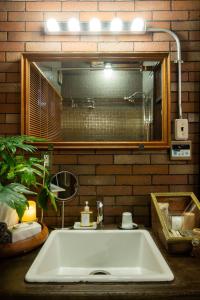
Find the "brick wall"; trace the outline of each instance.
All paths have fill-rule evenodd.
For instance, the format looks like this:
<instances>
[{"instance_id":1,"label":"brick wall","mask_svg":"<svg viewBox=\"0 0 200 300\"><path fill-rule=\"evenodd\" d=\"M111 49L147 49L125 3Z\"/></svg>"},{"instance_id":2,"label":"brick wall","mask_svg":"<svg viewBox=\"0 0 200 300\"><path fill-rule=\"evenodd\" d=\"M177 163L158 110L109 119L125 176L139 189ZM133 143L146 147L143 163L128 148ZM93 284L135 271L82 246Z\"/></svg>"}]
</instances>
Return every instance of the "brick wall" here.
<instances>
[{"instance_id":1,"label":"brick wall","mask_svg":"<svg viewBox=\"0 0 200 300\"><path fill-rule=\"evenodd\" d=\"M175 42L166 34L162 33L134 36L80 37L74 36L46 36L42 34L43 21L50 17L54 17L60 20L65 20L72 16L79 17L81 21L87 21L94 15L103 20L109 20L115 16L127 21L136 16L144 17L147 21L149 26L154 27L168 28L177 33L181 40L182 54L184 60L182 77L183 117L189 118L189 137L193 143L193 156L191 161L170 161L167 151L104 150L63 150L54 152L54 171L65 169L75 172L79 177L80 187L79 196L68 204L66 208L66 222L71 222L77 220L85 200L89 200L93 207L97 197L104 199L105 223L119 222L121 213L128 210L134 213L136 222L150 224L150 192L179 191L193 191L199 196L199 89L200 67L200 36L199 32L200 24L200 1L194 1L98 1L19 1L0 1L0 126L0 135L14 135L20 133L20 53L27 51L152 51L171 51L172 61L175 57ZM171 116L173 120L177 115L177 100L176 67L172 62L172 82L171 86L172 96L172 107ZM46 215L45 223L52 224L60 221L50 208Z\"/></svg>"}]
</instances>

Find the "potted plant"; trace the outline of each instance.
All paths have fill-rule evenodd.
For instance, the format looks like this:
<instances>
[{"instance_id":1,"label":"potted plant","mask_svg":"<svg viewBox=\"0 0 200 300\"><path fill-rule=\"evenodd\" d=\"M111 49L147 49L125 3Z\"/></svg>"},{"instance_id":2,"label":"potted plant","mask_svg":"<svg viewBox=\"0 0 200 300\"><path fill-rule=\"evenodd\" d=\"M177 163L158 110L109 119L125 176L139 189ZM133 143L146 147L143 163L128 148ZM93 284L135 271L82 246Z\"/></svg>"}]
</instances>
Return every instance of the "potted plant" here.
<instances>
[{"instance_id":1,"label":"potted plant","mask_svg":"<svg viewBox=\"0 0 200 300\"><path fill-rule=\"evenodd\" d=\"M42 210L47 209L48 201L52 204L55 209L57 209L56 205L55 196L50 189L50 175L47 168L44 163L44 160L39 157L30 155L31 154L36 153L37 148L31 143L41 141L41 139L29 136L9 136L7 137L0 137L0 203L3 203L15 210L20 220L21 220L25 210L28 205L27 196L31 194L37 195L37 203ZM43 219L43 212L42 217Z\"/></svg>"}]
</instances>

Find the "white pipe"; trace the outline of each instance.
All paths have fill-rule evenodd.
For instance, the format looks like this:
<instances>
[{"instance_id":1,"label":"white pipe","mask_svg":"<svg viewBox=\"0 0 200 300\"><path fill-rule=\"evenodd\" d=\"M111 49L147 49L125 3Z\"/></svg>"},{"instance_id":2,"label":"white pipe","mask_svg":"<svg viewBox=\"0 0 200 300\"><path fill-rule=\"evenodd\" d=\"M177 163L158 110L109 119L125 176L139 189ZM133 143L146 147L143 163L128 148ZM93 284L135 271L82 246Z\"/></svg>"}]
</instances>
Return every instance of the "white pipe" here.
<instances>
[{"instance_id":1,"label":"white pipe","mask_svg":"<svg viewBox=\"0 0 200 300\"><path fill-rule=\"evenodd\" d=\"M178 64L178 109L179 119L182 119L182 108L181 91L181 65L183 62L181 58L181 50L180 41L178 37L175 33L170 30L162 28L147 28L147 31L150 32L163 32L167 33L173 37L176 43L177 51L177 60L173 61Z\"/></svg>"}]
</instances>

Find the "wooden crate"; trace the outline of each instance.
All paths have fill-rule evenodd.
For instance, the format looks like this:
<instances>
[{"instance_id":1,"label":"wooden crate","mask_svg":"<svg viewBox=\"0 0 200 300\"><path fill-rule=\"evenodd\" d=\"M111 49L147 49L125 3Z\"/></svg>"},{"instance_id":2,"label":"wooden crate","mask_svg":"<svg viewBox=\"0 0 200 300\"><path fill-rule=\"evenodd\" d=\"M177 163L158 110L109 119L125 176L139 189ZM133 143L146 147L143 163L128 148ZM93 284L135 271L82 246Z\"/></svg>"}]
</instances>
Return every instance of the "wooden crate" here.
<instances>
[{"instance_id":1,"label":"wooden crate","mask_svg":"<svg viewBox=\"0 0 200 300\"><path fill-rule=\"evenodd\" d=\"M180 192L174 193L168 192L170 193L151 193L151 199L152 221L152 229L154 233L161 241L169 253L178 254L186 253L190 253L192 249L192 237L173 237L171 233L168 225L165 218L160 209L159 203L169 203L169 209L170 213L183 213L186 208L190 203L194 203L196 205L195 212L195 227L200 228L200 202L192 192Z\"/></svg>"}]
</instances>

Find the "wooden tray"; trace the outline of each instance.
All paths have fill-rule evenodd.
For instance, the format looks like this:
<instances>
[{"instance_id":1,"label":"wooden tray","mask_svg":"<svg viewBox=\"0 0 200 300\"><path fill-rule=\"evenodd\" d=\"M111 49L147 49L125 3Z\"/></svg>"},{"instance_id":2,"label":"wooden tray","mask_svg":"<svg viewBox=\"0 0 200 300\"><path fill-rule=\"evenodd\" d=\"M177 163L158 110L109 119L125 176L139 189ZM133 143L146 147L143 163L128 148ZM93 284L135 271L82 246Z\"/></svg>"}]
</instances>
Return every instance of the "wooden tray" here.
<instances>
[{"instance_id":1,"label":"wooden tray","mask_svg":"<svg viewBox=\"0 0 200 300\"><path fill-rule=\"evenodd\" d=\"M196 223L196 227L200 227L200 204L194 193L190 192L170 192L166 193L151 193L151 207L152 225L152 229L154 233L161 241L169 253L175 254L179 254L190 253L192 250L192 237L171 237L169 232L168 227L164 219L158 204L160 202L168 202L170 206L172 211L184 211L185 207L192 201L196 206L196 217L197 221Z\"/></svg>"},{"instance_id":2,"label":"wooden tray","mask_svg":"<svg viewBox=\"0 0 200 300\"><path fill-rule=\"evenodd\" d=\"M14 243L0 244L0 257L9 257L14 256L28 252L38 247L44 243L48 236L48 229L42 222L42 228L41 232L31 237Z\"/></svg>"}]
</instances>

